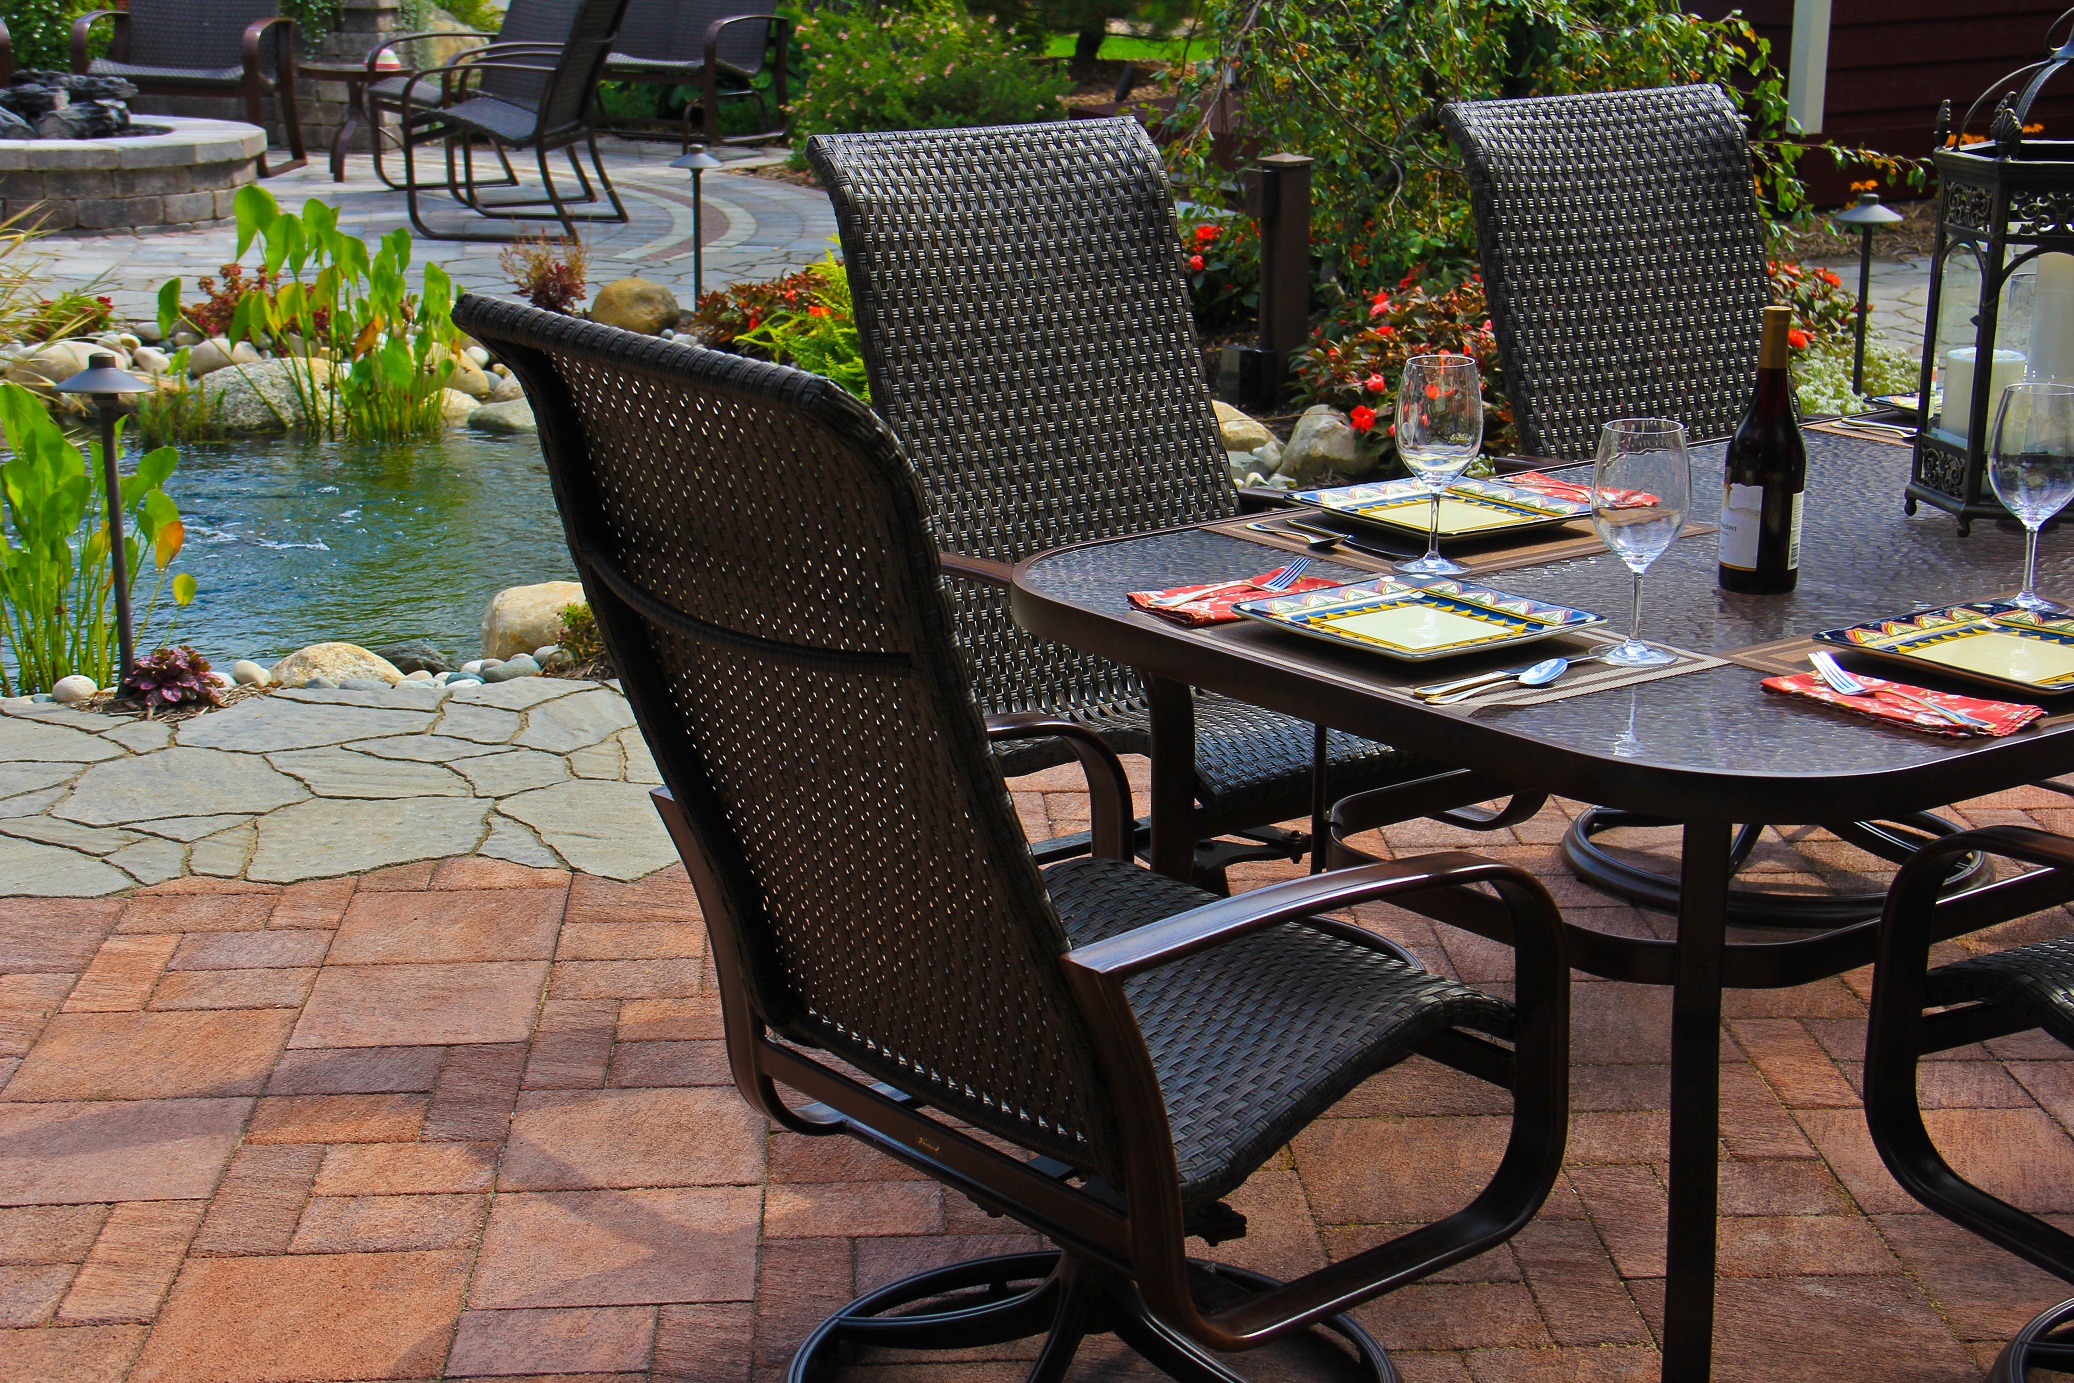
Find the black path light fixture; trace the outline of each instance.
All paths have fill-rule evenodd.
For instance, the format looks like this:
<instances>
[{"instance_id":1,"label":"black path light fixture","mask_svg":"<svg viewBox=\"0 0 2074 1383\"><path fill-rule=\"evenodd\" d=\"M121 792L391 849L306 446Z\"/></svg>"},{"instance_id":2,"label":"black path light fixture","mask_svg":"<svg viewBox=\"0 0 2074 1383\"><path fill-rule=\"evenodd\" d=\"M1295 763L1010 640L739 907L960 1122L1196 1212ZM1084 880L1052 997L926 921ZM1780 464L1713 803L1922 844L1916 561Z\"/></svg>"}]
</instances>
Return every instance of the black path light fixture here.
<instances>
[{"instance_id":1,"label":"black path light fixture","mask_svg":"<svg viewBox=\"0 0 2074 1383\"><path fill-rule=\"evenodd\" d=\"M120 686L134 662L134 635L129 594L128 567L117 449L117 422L126 410L123 396L151 392L153 385L117 367L117 358L111 353L94 353L89 358L89 368L54 386L59 393L91 397L96 407L101 435L101 457L119 646L119 662L115 672L115 685Z\"/></svg>"},{"instance_id":2,"label":"black path light fixture","mask_svg":"<svg viewBox=\"0 0 2074 1383\"><path fill-rule=\"evenodd\" d=\"M1950 100L1941 105L1931 154L1939 182L1927 325L1919 374L1920 423L1905 504L1910 514L1923 502L1957 515L1962 533L1977 519L2007 516L1984 482L1991 422L2003 388L2023 378L2074 381L2074 141L2047 140L2029 115L2043 87L2074 59L2074 35L2068 41L1980 96L1955 127ZM1974 118L1993 106L1986 137L1967 133ZM1943 385L1941 407L1931 394L1940 377ZM2063 20L2064 14L2047 31L2048 44Z\"/></svg>"},{"instance_id":3,"label":"black path light fixture","mask_svg":"<svg viewBox=\"0 0 2074 1383\"><path fill-rule=\"evenodd\" d=\"M1870 277L1874 236L1878 230L1900 223L1904 217L1884 205L1876 193L1866 192L1860 194L1855 204L1831 217L1834 222L1859 232L1861 236L1860 267L1852 386L1855 394L1862 396L1864 392L1864 365L1868 326Z\"/></svg>"},{"instance_id":4,"label":"black path light fixture","mask_svg":"<svg viewBox=\"0 0 2074 1383\"><path fill-rule=\"evenodd\" d=\"M724 161L709 154L704 145L695 145L685 155L671 162L670 167L690 170L693 196L694 280L694 309L699 298L703 296L703 223L701 178L704 171L725 166Z\"/></svg>"}]
</instances>

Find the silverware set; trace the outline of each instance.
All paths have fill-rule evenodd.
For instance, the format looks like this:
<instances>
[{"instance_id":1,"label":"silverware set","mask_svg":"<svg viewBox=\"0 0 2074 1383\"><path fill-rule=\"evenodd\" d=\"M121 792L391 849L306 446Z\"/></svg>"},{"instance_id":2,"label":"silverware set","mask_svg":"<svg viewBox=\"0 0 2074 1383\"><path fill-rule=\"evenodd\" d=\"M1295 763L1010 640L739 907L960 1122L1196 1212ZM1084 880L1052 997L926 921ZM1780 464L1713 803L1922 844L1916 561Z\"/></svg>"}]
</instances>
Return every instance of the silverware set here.
<instances>
[{"instance_id":1,"label":"silverware set","mask_svg":"<svg viewBox=\"0 0 2074 1383\"><path fill-rule=\"evenodd\" d=\"M1303 556L1296 558L1275 572L1257 582L1247 579L1240 579L1204 586L1147 601L1148 606L1163 609L1175 608L1234 589L1250 588L1273 594L1286 593L1314 564L1314 558Z\"/></svg>"},{"instance_id":2,"label":"silverware set","mask_svg":"<svg viewBox=\"0 0 2074 1383\"><path fill-rule=\"evenodd\" d=\"M1453 681L1412 688L1411 693L1430 705L1453 704L1495 691L1518 687L1536 688L1552 684L1566 674L1571 667L1605 661L1605 656L1595 654L1571 658L1553 657L1526 667L1486 673Z\"/></svg>"},{"instance_id":3,"label":"silverware set","mask_svg":"<svg viewBox=\"0 0 2074 1383\"><path fill-rule=\"evenodd\" d=\"M1992 729L1991 722L1931 701L1879 679L1869 683L1847 672L1828 651L1818 650L1810 653L1810 661L1824 682L1837 693L1848 696L1870 696L1898 701L1914 708L1933 712L1950 723L1972 729Z\"/></svg>"}]
</instances>

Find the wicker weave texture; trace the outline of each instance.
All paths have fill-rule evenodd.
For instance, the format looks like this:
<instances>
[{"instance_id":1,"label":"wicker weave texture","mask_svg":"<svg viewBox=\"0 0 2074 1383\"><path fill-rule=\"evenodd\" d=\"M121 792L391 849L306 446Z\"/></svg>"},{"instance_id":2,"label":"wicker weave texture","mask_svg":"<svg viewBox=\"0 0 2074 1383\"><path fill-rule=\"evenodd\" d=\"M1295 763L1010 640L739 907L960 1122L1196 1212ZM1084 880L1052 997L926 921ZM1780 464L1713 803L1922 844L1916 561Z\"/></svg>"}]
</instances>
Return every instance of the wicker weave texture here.
<instances>
[{"instance_id":1,"label":"wicker weave texture","mask_svg":"<svg viewBox=\"0 0 2074 1383\"><path fill-rule=\"evenodd\" d=\"M2074 937L2060 937L1978 957L1935 969L1927 977L1926 1004L1950 1006L1983 1001L2013 1010L2066 1046L2074 1047Z\"/></svg>"},{"instance_id":2,"label":"wicker weave texture","mask_svg":"<svg viewBox=\"0 0 2074 1383\"><path fill-rule=\"evenodd\" d=\"M1755 375L1762 309L1769 299L1761 225L1742 122L1725 93L1712 85L1451 105L1442 109L1442 121L1464 155L1493 323L1525 453L1573 459L1592 456L1604 421L1627 415L1681 419L1696 440L1732 433L1745 407Z\"/></svg>"},{"instance_id":3,"label":"wicker weave texture","mask_svg":"<svg viewBox=\"0 0 2074 1383\"><path fill-rule=\"evenodd\" d=\"M122 67L219 71L228 69L243 74L243 32L255 21L279 17L279 0L129 0L127 50ZM275 65L272 41L261 46L261 67L270 75Z\"/></svg>"},{"instance_id":4,"label":"wicker weave texture","mask_svg":"<svg viewBox=\"0 0 2074 1383\"><path fill-rule=\"evenodd\" d=\"M769 13L767 7L742 0L630 0L614 50L613 63L649 72L675 68L688 76L703 66L705 32L712 23L736 14ZM762 70L770 26L744 23L723 29L716 52L721 64L749 77Z\"/></svg>"}]
</instances>

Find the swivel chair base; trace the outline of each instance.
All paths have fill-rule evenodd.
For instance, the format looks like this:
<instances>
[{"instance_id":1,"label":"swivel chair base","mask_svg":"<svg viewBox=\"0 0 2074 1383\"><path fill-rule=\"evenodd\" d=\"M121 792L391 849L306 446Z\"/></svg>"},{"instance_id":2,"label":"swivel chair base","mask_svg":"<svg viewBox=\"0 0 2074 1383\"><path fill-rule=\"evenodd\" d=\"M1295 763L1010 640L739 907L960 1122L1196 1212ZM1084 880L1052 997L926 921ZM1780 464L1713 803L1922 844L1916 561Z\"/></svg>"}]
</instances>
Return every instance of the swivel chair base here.
<instances>
[{"instance_id":1,"label":"swivel chair base","mask_svg":"<svg viewBox=\"0 0 2074 1383\"><path fill-rule=\"evenodd\" d=\"M1998 1356L1987 1378L1987 1383L2028 1383L2029 1370L2034 1367L2062 1373L2074 1372L2074 1300L2069 1300L2049 1309L2023 1327Z\"/></svg>"},{"instance_id":2,"label":"swivel chair base","mask_svg":"<svg viewBox=\"0 0 2074 1383\"><path fill-rule=\"evenodd\" d=\"M924 1350L968 1349L1043 1335L1047 1338L1027 1375L1029 1383L1056 1383L1065 1376L1084 1337L1109 1332L1177 1383L1246 1383L1221 1356L1201 1348L1150 1316L1128 1280L1101 1266L1054 1250L975 1259L918 1274L858 1297L819 1324L793 1357L786 1383L827 1383L839 1371L842 1345ZM1350 1383L1397 1383L1398 1377L1379 1344L1348 1316L1338 1315L1319 1323L1344 1349L1313 1332L1298 1332L1289 1339L1330 1360L1332 1378ZM1197 1260L1191 1273L1199 1300L1231 1297L1279 1285L1275 1280L1250 1271Z\"/></svg>"}]
</instances>

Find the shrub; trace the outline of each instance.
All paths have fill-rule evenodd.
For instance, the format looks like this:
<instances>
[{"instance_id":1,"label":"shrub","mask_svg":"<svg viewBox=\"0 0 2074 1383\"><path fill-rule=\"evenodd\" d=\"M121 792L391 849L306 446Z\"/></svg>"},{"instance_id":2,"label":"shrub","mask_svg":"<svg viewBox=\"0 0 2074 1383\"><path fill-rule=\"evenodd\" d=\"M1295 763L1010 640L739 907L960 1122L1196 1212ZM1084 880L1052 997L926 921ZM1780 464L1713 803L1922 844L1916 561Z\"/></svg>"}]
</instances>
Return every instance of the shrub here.
<instances>
[{"instance_id":1,"label":"shrub","mask_svg":"<svg viewBox=\"0 0 2074 1383\"><path fill-rule=\"evenodd\" d=\"M1059 98L1072 88L1069 77L1036 66L1032 53L992 19L971 14L960 0L923 0L915 10L823 9L801 18L796 33L804 59L805 90L791 105L798 135L979 126L1062 118Z\"/></svg>"},{"instance_id":2,"label":"shrub","mask_svg":"<svg viewBox=\"0 0 2074 1383\"><path fill-rule=\"evenodd\" d=\"M580 241L563 240L542 235L515 241L500 253L499 264L522 296L539 309L567 314L585 297L588 265L587 250Z\"/></svg>"},{"instance_id":3,"label":"shrub","mask_svg":"<svg viewBox=\"0 0 2074 1383\"><path fill-rule=\"evenodd\" d=\"M120 695L125 699L142 701L147 712L176 709L185 705L221 706L223 698L210 675L211 665L203 655L189 645L162 647L147 655L138 657L120 685Z\"/></svg>"},{"instance_id":4,"label":"shrub","mask_svg":"<svg viewBox=\"0 0 2074 1383\"><path fill-rule=\"evenodd\" d=\"M114 322L113 302L108 296L97 296L75 291L64 291L55 298L40 299L19 328L24 339L43 341L106 331Z\"/></svg>"},{"instance_id":5,"label":"shrub","mask_svg":"<svg viewBox=\"0 0 2074 1383\"><path fill-rule=\"evenodd\" d=\"M768 360L768 353L754 347L738 344L743 334L756 328L773 315L800 306L804 295L808 301L818 281L810 268L768 280L737 283L709 292L697 301L690 327L704 346Z\"/></svg>"},{"instance_id":6,"label":"shrub","mask_svg":"<svg viewBox=\"0 0 2074 1383\"><path fill-rule=\"evenodd\" d=\"M578 602L564 607L559 613L563 629L558 644L578 667L590 664L603 656L604 650L593 612L587 602Z\"/></svg>"},{"instance_id":7,"label":"shrub","mask_svg":"<svg viewBox=\"0 0 2074 1383\"><path fill-rule=\"evenodd\" d=\"M69 33L74 20L85 11L109 7L101 0L0 0L0 22L4 22L10 36L17 69L70 71ZM103 24L99 30L104 40L109 27Z\"/></svg>"},{"instance_id":8,"label":"shrub","mask_svg":"<svg viewBox=\"0 0 2074 1383\"><path fill-rule=\"evenodd\" d=\"M1181 245L1194 319L1200 330L1217 330L1248 319L1257 314L1261 270L1259 223L1249 216L1220 217L1191 209L1180 216Z\"/></svg>"},{"instance_id":9,"label":"shrub","mask_svg":"<svg viewBox=\"0 0 2074 1383\"><path fill-rule=\"evenodd\" d=\"M750 347L769 359L826 377L868 403L869 389L845 269L832 253L806 271L811 286L798 293L798 303L779 310L735 339L737 347Z\"/></svg>"}]
</instances>

